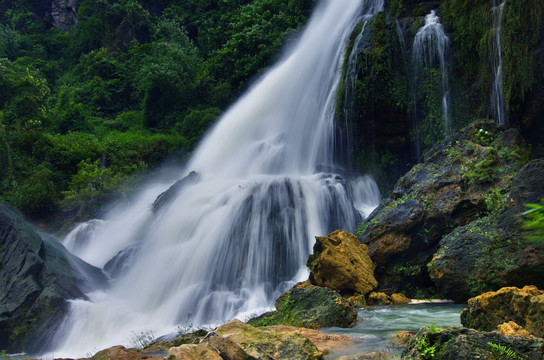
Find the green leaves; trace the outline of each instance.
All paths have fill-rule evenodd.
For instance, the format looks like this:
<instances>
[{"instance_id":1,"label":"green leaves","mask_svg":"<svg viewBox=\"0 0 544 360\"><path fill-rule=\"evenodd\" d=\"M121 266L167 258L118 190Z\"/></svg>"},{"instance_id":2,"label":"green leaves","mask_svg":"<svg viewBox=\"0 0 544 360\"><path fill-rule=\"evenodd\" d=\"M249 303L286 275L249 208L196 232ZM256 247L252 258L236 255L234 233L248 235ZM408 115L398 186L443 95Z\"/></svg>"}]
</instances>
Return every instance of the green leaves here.
<instances>
[{"instance_id":1,"label":"green leaves","mask_svg":"<svg viewBox=\"0 0 544 360\"><path fill-rule=\"evenodd\" d=\"M526 204L525 206L530 209L520 214L528 219L524 223L524 228L529 230L529 235L527 235L527 239L534 242L544 242L544 199L541 199L539 204Z\"/></svg>"}]
</instances>

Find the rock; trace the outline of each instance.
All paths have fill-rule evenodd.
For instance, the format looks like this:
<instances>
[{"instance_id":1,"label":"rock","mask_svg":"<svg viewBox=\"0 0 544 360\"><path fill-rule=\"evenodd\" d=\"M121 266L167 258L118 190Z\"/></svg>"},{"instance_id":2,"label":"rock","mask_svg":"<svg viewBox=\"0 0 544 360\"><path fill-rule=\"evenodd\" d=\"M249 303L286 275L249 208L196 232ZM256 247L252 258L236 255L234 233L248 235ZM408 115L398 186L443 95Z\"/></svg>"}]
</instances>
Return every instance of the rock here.
<instances>
[{"instance_id":1,"label":"rock","mask_svg":"<svg viewBox=\"0 0 544 360\"><path fill-rule=\"evenodd\" d=\"M309 359L323 359L323 355L314 344L309 341L306 337L296 332L276 332L262 328L257 328L236 319L218 327L215 331L218 335L228 338L239 345L247 354L257 359L294 359Z\"/></svg>"},{"instance_id":2,"label":"rock","mask_svg":"<svg viewBox=\"0 0 544 360\"><path fill-rule=\"evenodd\" d=\"M103 350L95 354L90 360L100 360L104 359L113 360L163 360L164 358L162 357L143 354L133 350L128 350L122 346L116 346Z\"/></svg>"},{"instance_id":3,"label":"rock","mask_svg":"<svg viewBox=\"0 0 544 360\"><path fill-rule=\"evenodd\" d=\"M403 294L397 293L395 293L391 295L391 300L394 306L395 305L399 305L406 304L410 303L411 300Z\"/></svg>"},{"instance_id":4,"label":"rock","mask_svg":"<svg viewBox=\"0 0 544 360\"><path fill-rule=\"evenodd\" d=\"M376 264L375 274L380 289L395 292L405 289L409 296L414 296L418 290L436 286L439 294L446 298L453 297L458 301L464 301L470 297L490 289L497 289L516 280L523 281L520 273L527 274L534 269L533 281L540 269L541 255L524 242L519 232L507 231L500 221L500 215L509 207L504 203L517 174L527 161L527 151L524 147L522 138L516 130L501 131L492 121L478 121L452 136L430 151L422 163L416 165L397 182L390 199L383 202L367 219L360 235L361 242L368 245L369 253ZM544 177L538 177L535 169L534 176L522 176L528 181L541 182ZM504 264L493 265L498 256L505 259ZM495 271L485 272L486 267L492 267ZM535 183L534 189L542 192ZM503 240L512 239L511 244ZM472 251L464 251L469 246Z\"/></svg>"},{"instance_id":5,"label":"rock","mask_svg":"<svg viewBox=\"0 0 544 360\"><path fill-rule=\"evenodd\" d=\"M526 330L516 323L512 321L507 322L509 323L504 323L497 326L497 331L502 334L506 336L519 335L527 338L531 338L532 335Z\"/></svg>"},{"instance_id":6,"label":"rock","mask_svg":"<svg viewBox=\"0 0 544 360\"><path fill-rule=\"evenodd\" d=\"M521 289L514 287L509 287L503 288L498 291L485 293L469 300L468 305L461 314L461 322L463 326L485 331L494 331L499 325L512 321L519 325L533 335L540 337L544 337L544 291L540 291L534 286L527 286Z\"/></svg>"},{"instance_id":7,"label":"rock","mask_svg":"<svg viewBox=\"0 0 544 360\"><path fill-rule=\"evenodd\" d=\"M254 360L255 358L247 354L238 344L233 341L228 337L224 336L219 336L214 332L215 336L206 336L201 343L201 344L206 346L216 351L220 356L224 360Z\"/></svg>"},{"instance_id":8,"label":"rock","mask_svg":"<svg viewBox=\"0 0 544 360\"><path fill-rule=\"evenodd\" d=\"M314 253L309 258L307 264L310 269L310 280L312 284L336 290L345 295L361 294L365 295L377 287L377 282L374 276L374 270L375 266L368 254L368 250L366 245L360 243L355 235L342 230L337 230L326 236L320 237L316 237L316 242L313 249Z\"/></svg>"},{"instance_id":9,"label":"rock","mask_svg":"<svg viewBox=\"0 0 544 360\"><path fill-rule=\"evenodd\" d=\"M401 356L402 360L431 359L451 360L466 359L541 359L544 355L544 341L541 339L529 339L519 336L505 336L497 332L490 332L478 331L473 329L453 327L440 332L421 331L409 341L405 350L404 349ZM510 356L506 355L508 352Z\"/></svg>"},{"instance_id":10,"label":"rock","mask_svg":"<svg viewBox=\"0 0 544 360\"><path fill-rule=\"evenodd\" d=\"M191 171L188 175L181 179L177 181L167 190L159 195L154 202L152 206L152 210L155 214L161 211L166 210L169 205L175 200L177 196L185 186L198 182L200 178L200 175L194 171Z\"/></svg>"},{"instance_id":11,"label":"rock","mask_svg":"<svg viewBox=\"0 0 544 360\"><path fill-rule=\"evenodd\" d=\"M89 265L72 255L55 239L44 235L40 236L32 226L26 222L18 212L9 206L0 204L0 276L0 344L0 348L12 352L38 352L49 343L47 336L55 335L50 329L56 329L57 324L67 311L67 299L85 298L84 293L106 284L106 278L100 270Z\"/></svg>"},{"instance_id":12,"label":"rock","mask_svg":"<svg viewBox=\"0 0 544 360\"><path fill-rule=\"evenodd\" d=\"M250 321L249 323L257 326L270 325L289 325L314 329L325 327L341 327L346 328L354 326L357 320L357 310L354 304L340 295L336 292L326 288L313 285L297 285L279 298L276 302L276 312L266 313Z\"/></svg>"},{"instance_id":13,"label":"rock","mask_svg":"<svg viewBox=\"0 0 544 360\"><path fill-rule=\"evenodd\" d=\"M205 345L197 344L185 344L177 347L173 347L168 350L167 357L168 359L183 360L223 360L219 353L213 349Z\"/></svg>"},{"instance_id":14,"label":"rock","mask_svg":"<svg viewBox=\"0 0 544 360\"><path fill-rule=\"evenodd\" d=\"M343 351L356 346L359 340L357 340L349 336L343 335L325 333L321 331L312 329L288 326L277 325L275 326L271 326L267 328L275 332L297 332L309 339L318 349L320 351L325 354L329 354L339 350Z\"/></svg>"},{"instance_id":15,"label":"rock","mask_svg":"<svg viewBox=\"0 0 544 360\"><path fill-rule=\"evenodd\" d=\"M393 303L390 296L385 293L381 292L372 292L368 297L367 301L368 305L376 305L374 306L383 305L392 305Z\"/></svg>"},{"instance_id":16,"label":"rock","mask_svg":"<svg viewBox=\"0 0 544 360\"><path fill-rule=\"evenodd\" d=\"M78 21L77 16L78 0L36 0L34 3L34 8L37 15L43 18L50 18L51 24L56 27L61 29L67 32L72 27L76 25Z\"/></svg>"}]
</instances>

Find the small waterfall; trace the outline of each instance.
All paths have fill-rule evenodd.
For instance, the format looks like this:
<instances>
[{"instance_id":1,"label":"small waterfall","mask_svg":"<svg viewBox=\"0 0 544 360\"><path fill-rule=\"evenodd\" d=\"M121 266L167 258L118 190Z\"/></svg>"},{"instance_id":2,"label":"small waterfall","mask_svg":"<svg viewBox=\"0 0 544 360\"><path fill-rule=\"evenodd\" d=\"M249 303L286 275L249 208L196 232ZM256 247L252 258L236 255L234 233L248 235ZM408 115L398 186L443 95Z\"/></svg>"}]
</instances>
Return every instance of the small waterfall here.
<instances>
[{"instance_id":1,"label":"small waterfall","mask_svg":"<svg viewBox=\"0 0 544 360\"><path fill-rule=\"evenodd\" d=\"M89 263L102 268L112 277L109 288L87 294L90 301L76 300L71 302L69 315L61 325L55 337L54 356L80 356L94 350L118 344L130 346L131 334L152 333L157 336L176 331L177 327L213 325L238 317L243 319L271 308L276 298L292 285L308 276L305 264L314 242L314 237L341 228L351 230L379 204L380 196L376 184L371 177L348 178L331 170L338 169L334 162L334 101L347 40L361 15L370 15L383 7L383 0L325 0L320 2L297 44L288 52L235 104L226 112L200 145L175 184L157 183L149 185L130 205L112 209L104 222L94 222L92 231L83 227L66 239L67 246ZM80 239L85 232L89 239Z\"/></svg>"},{"instance_id":2,"label":"small waterfall","mask_svg":"<svg viewBox=\"0 0 544 360\"><path fill-rule=\"evenodd\" d=\"M433 134L440 138L435 138L434 141L440 140L451 133L451 125L449 103L448 60L449 56L450 42L434 9L425 18L425 25L419 29L414 39L412 54L414 71L415 85L417 89L429 85L424 84L426 77L433 76L433 71L438 71L440 79L440 88L436 90L440 92L440 101L442 129L441 134ZM421 131L432 133L429 129L421 129L421 118L417 97L414 101L415 107L414 111L416 119L416 136L420 136ZM418 146L421 146L421 140L417 140ZM432 124L428 124L427 127L432 128ZM421 150L418 150L419 157ZM419 91L414 91L415 95Z\"/></svg>"},{"instance_id":3,"label":"small waterfall","mask_svg":"<svg viewBox=\"0 0 544 360\"><path fill-rule=\"evenodd\" d=\"M491 98L491 110L495 120L498 125L504 125L507 121L505 107L505 103L502 84L502 57L501 32L503 12L506 1L503 1L500 5L496 5L498 1L494 0L492 9L493 17L493 36L491 42L491 58L492 68L494 71L494 77L492 85Z\"/></svg>"}]
</instances>

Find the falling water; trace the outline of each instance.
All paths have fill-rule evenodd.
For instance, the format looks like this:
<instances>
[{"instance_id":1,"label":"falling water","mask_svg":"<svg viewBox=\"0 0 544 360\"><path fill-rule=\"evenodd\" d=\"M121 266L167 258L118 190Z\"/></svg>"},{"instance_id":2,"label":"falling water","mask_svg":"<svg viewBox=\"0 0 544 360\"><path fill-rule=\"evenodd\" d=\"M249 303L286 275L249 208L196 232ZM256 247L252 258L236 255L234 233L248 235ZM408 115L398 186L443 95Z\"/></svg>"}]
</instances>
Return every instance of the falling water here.
<instances>
[{"instance_id":1,"label":"falling water","mask_svg":"<svg viewBox=\"0 0 544 360\"><path fill-rule=\"evenodd\" d=\"M245 95L229 109L205 138L175 184L157 183L148 186L129 206L115 209L105 221L82 226L66 238L66 246L76 255L105 271L111 278L110 287L88 294L90 301L76 300L71 302L70 313L56 335L54 356L77 356L116 344L130 345L131 334L152 333L158 336L176 330L177 326L216 324L237 317L246 317L270 309L276 298L296 282L309 276L304 266L316 235L324 234L337 228L351 229L377 205L380 197L375 182L370 178L348 179L334 172L334 103L346 41L360 15L378 11L376 4L383 6L383 0L327 0L320 3L297 44Z\"/></svg>"},{"instance_id":2,"label":"falling water","mask_svg":"<svg viewBox=\"0 0 544 360\"><path fill-rule=\"evenodd\" d=\"M502 17L505 1L498 6L496 0L494 0L492 9L493 17L493 28L494 32L491 44L492 50L492 55L491 59L492 63L492 67L494 70L494 79L492 84L491 101L492 112L497 124L502 125L506 124L506 120L505 104L502 85L502 56L501 35Z\"/></svg>"},{"instance_id":3,"label":"falling water","mask_svg":"<svg viewBox=\"0 0 544 360\"><path fill-rule=\"evenodd\" d=\"M441 108L442 120L444 128L444 136L451 133L449 101L448 66L448 55L450 44L449 39L445 33L442 25L439 21L439 18L433 9L425 18L425 25L419 29L414 40L412 57L417 80L424 68L431 68L440 70L441 80Z\"/></svg>"}]
</instances>

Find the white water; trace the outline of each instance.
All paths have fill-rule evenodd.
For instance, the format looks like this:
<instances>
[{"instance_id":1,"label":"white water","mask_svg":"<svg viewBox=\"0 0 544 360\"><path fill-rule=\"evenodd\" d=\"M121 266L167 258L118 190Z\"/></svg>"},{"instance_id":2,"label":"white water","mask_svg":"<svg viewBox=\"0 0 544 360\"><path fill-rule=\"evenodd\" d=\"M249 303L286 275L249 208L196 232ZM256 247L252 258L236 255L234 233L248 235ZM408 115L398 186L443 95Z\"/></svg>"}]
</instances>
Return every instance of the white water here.
<instances>
[{"instance_id":1,"label":"white water","mask_svg":"<svg viewBox=\"0 0 544 360\"><path fill-rule=\"evenodd\" d=\"M451 135L451 127L449 103L450 103L449 94L448 67L448 55L450 43L439 18L433 9L425 18L425 25L419 29L414 39L413 50L413 60L416 73L416 78L423 67L436 68L440 70L441 77L442 97L442 119L444 126L444 135Z\"/></svg>"},{"instance_id":2,"label":"white water","mask_svg":"<svg viewBox=\"0 0 544 360\"><path fill-rule=\"evenodd\" d=\"M185 184L159 207L154 200L173 184L159 183L149 186L128 207L115 209L105 222L95 222L93 232L83 226L64 241L68 249L92 264L107 270L112 278L110 288L88 294L90 301L72 300L70 313L54 338L59 339L52 354L56 357L78 357L116 344L129 345L135 334L152 332L156 336L175 331L178 326L216 324L238 317L242 318L270 309L276 298L296 282L307 278L305 265L316 235L322 235L337 228L351 229L379 203L380 197L376 184L371 178L343 179L341 175L325 172L335 168L333 151L335 126L333 121L334 103L346 41L358 18L367 13L375 13L383 7L383 0L327 0L320 3L298 43L244 96L224 115L204 140L183 172L182 178L193 170L199 172L198 180L184 180ZM78 235L79 230L87 233L87 237Z\"/></svg>"},{"instance_id":3,"label":"white water","mask_svg":"<svg viewBox=\"0 0 544 360\"><path fill-rule=\"evenodd\" d=\"M491 98L491 106L493 115L495 120L498 125L505 125L507 120L506 117L505 104L502 83L502 54L501 37L502 17L505 1L498 6L496 0L493 1L494 5L491 10L493 14L493 30L494 32L491 45L492 51L492 55L491 59L494 72L494 77L492 85Z\"/></svg>"}]
</instances>

